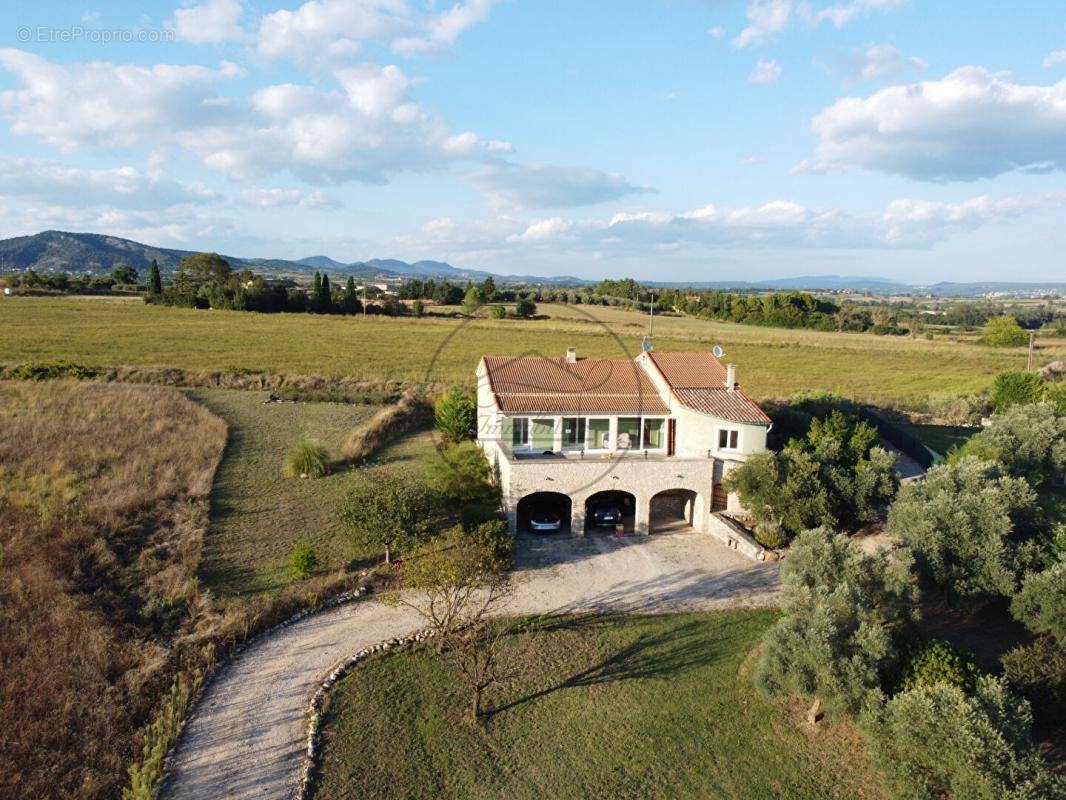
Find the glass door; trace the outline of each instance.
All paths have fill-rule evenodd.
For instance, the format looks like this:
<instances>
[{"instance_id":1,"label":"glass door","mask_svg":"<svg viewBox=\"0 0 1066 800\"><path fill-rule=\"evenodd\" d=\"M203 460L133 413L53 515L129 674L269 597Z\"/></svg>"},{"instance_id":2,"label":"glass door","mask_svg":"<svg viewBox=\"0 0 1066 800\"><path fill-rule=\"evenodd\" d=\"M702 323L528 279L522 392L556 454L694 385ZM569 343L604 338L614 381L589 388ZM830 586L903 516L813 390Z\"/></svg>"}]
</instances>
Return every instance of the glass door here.
<instances>
[{"instance_id":1,"label":"glass door","mask_svg":"<svg viewBox=\"0 0 1066 800\"><path fill-rule=\"evenodd\" d=\"M554 450L554 419L535 419L531 420L531 449L537 452Z\"/></svg>"}]
</instances>

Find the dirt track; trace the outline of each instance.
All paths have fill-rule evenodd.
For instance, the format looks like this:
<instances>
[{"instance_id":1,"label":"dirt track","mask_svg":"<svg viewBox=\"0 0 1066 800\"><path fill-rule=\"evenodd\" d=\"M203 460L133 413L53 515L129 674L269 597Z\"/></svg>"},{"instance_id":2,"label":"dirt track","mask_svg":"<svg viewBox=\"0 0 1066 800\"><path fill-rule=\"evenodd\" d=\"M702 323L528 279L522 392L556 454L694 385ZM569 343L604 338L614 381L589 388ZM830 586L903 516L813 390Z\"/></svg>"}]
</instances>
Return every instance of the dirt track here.
<instances>
[{"instance_id":1,"label":"dirt track","mask_svg":"<svg viewBox=\"0 0 1066 800\"><path fill-rule=\"evenodd\" d=\"M165 800L284 800L292 796L298 779L305 740L307 703L319 683L337 662L365 646L416 630L421 622L409 609L384 606L371 598L313 616L263 638L222 669L205 692L185 730L174 755L172 770L161 796ZM688 532L649 537L520 538L517 554L517 588L511 611L526 613L561 613L586 610L620 610L644 613L709 609L773 603L778 585L776 565L754 563L701 534Z\"/></svg>"}]
</instances>

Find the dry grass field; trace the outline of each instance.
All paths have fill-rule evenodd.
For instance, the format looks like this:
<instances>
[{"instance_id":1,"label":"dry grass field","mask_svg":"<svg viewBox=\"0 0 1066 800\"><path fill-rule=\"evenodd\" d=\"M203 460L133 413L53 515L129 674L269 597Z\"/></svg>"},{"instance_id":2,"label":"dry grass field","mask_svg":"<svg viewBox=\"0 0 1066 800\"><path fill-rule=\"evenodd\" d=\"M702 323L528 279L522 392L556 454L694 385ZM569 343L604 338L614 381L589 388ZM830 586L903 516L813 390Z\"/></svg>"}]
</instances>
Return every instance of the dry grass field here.
<instances>
[{"instance_id":1,"label":"dry grass field","mask_svg":"<svg viewBox=\"0 0 1066 800\"><path fill-rule=\"evenodd\" d=\"M59 382L42 383L0 382L0 699L0 796L7 798L116 798L134 753L135 733L170 680L166 641L191 622L200 602L195 577L212 480L225 440L225 425L216 417L170 388Z\"/></svg>"},{"instance_id":2,"label":"dry grass field","mask_svg":"<svg viewBox=\"0 0 1066 800\"><path fill-rule=\"evenodd\" d=\"M622 356L637 354L649 318L625 310L543 304L537 310L550 319L514 320L314 316L305 314L264 315L241 312L189 310L80 299L15 297L0 299L0 364L63 359L89 365L152 365L200 369L242 369L417 382L471 382L478 357L485 353L563 353L571 344L585 355ZM655 320L655 346L661 350L698 350L721 344L738 367L741 383L759 398L787 397L801 391L831 391L872 403L920 405L929 398L965 394L986 389L997 371L1025 367L1025 349L988 349L972 343L753 327L687 318L660 317ZM1066 356L1066 341L1040 340L1039 363Z\"/></svg>"}]
</instances>

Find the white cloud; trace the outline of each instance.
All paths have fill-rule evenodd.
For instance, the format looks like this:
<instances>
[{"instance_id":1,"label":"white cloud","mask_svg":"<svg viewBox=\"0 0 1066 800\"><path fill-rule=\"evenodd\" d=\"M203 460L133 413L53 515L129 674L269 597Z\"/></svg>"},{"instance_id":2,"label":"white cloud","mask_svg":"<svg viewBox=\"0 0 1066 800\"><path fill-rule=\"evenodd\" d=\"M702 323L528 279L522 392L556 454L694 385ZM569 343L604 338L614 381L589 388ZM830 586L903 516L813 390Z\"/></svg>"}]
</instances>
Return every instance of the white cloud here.
<instances>
[{"instance_id":1,"label":"white cloud","mask_svg":"<svg viewBox=\"0 0 1066 800\"><path fill-rule=\"evenodd\" d=\"M487 19L497 0L463 0L442 11L435 12L432 3L425 7L403 0L309 0L294 10L281 10L264 15L260 21L257 37L257 50L268 58L290 58L315 61L346 59L359 52L367 42L388 42L396 53L408 56L452 47L466 30Z\"/></svg>"},{"instance_id":2,"label":"white cloud","mask_svg":"<svg viewBox=\"0 0 1066 800\"><path fill-rule=\"evenodd\" d=\"M767 248L804 249L925 249L961 233L1066 206L1066 192L996 198L981 196L955 203L936 202L904 198L893 201L880 211L854 213L837 208L814 208L786 200L774 200L758 206L728 207L709 205L678 213L655 210L620 212L606 219L554 216L522 221L508 216L462 223L448 217L425 224L415 236L400 237L397 242L457 253L474 251L499 253L527 249L557 256L573 253L583 258L608 253L633 258L665 251Z\"/></svg>"},{"instance_id":3,"label":"white cloud","mask_svg":"<svg viewBox=\"0 0 1066 800\"><path fill-rule=\"evenodd\" d=\"M760 59L748 79L748 83L759 85L766 85L776 82L783 72L776 59L766 60Z\"/></svg>"},{"instance_id":4,"label":"white cloud","mask_svg":"<svg viewBox=\"0 0 1066 800\"><path fill-rule=\"evenodd\" d=\"M725 29L721 26L713 26L707 30L708 35L715 39L719 39L723 38L725 34Z\"/></svg>"},{"instance_id":5,"label":"white cloud","mask_svg":"<svg viewBox=\"0 0 1066 800\"><path fill-rule=\"evenodd\" d=\"M178 39L194 44L210 44L243 39L245 34L239 23L244 10L239 0L206 0L204 2L175 10L173 18L169 25L176 33Z\"/></svg>"},{"instance_id":6,"label":"white cloud","mask_svg":"<svg viewBox=\"0 0 1066 800\"><path fill-rule=\"evenodd\" d=\"M288 83L264 87L248 98L223 97L213 85L240 72L234 65L223 62L217 70L196 66L130 66L100 62L60 65L19 50L0 50L0 64L21 78L22 88L0 92L0 113L10 119L13 132L34 135L63 150L111 150L148 142L158 147L172 144L198 155L207 167L225 172L237 179L252 180L269 173L288 172L315 184L333 184L351 180L384 184L395 172L437 170L457 161L480 160L511 149L509 143L483 139L470 131L451 131L444 121L409 98L408 90L415 82L396 67L369 65L337 71L335 76L344 92Z\"/></svg>"},{"instance_id":7,"label":"white cloud","mask_svg":"<svg viewBox=\"0 0 1066 800\"><path fill-rule=\"evenodd\" d=\"M910 71L926 69L928 65L923 59L905 55L897 48L889 44L872 45L865 50L854 51L843 58L843 71L846 78L853 81L868 80L884 80L896 78Z\"/></svg>"},{"instance_id":8,"label":"white cloud","mask_svg":"<svg viewBox=\"0 0 1066 800\"><path fill-rule=\"evenodd\" d=\"M291 206L296 206L312 209L334 206L337 204L318 189L308 193L298 189L268 188L256 187L245 189L241 194L242 199L245 203L262 208L271 208Z\"/></svg>"},{"instance_id":9,"label":"white cloud","mask_svg":"<svg viewBox=\"0 0 1066 800\"><path fill-rule=\"evenodd\" d=\"M1012 84L1003 73L992 73L981 67L963 67L936 81L885 88L866 98L850 97L839 100L816 116L811 126L820 139L814 160L799 165L796 170L816 172L836 168L858 168L934 181L975 180L1013 171L1043 172L1066 169L1066 80L1049 86Z\"/></svg>"},{"instance_id":10,"label":"white cloud","mask_svg":"<svg viewBox=\"0 0 1066 800\"><path fill-rule=\"evenodd\" d=\"M1050 68L1066 62L1066 49L1062 49L1053 51L1047 55L1043 61L1043 66L1046 68Z\"/></svg>"},{"instance_id":11,"label":"white cloud","mask_svg":"<svg viewBox=\"0 0 1066 800\"><path fill-rule=\"evenodd\" d=\"M365 64L359 67L336 71L336 77L347 93L350 103L360 111L370 117L381 117L387 114L400 114L400 117L409 119L417 110L407 94L413 82L394 64L380 68L372 64Z\"/></svg>"},{"instance_id":12,"label":"white cloud","mask_svg":"<svg viewBox=\"0 0 1066 800\"><path fill-rule=\"evenodd\" d=\"M467 179L484 197L487 204L495 208L524 209L584 206L614 200L633 193L646 193L654 190L630 183L623 175L590 168L537 163L520 165L507 162L496 162L485 166L467 175Z\"/></svg>"},{"instance_id":13,"label":"white cloud","mask_svg":"<svg viewBox=\"0 0 1066 800\"><path fill-rule=\"evenodd\" d=\"M85 146L114 148L168 136L171 131L211 123L220 123L232 117L227 103L215 94L212 84L238 74L234 65L223 62L217 70L201 66L157 64L153 66L119 65L103 62L61 65L21 50L0 48L0 66L22 79L22 88L0 92L0 113L9 119L13 133L35 135L61 150L68 151Z\"/></svg>"},{"instance_id":14,"label":"white cloud","mask_svg":"<svg viewBox=\"0 0 1066 800\"><path fill-rule=\"evenodd\" d=\"M0 193L6 197L28 199L53 204L61 204L75 200L86 207L115 206L126 208L165 208L185 203L215 199L215 193L201 184L181 182L157 169L142 170L129 166L107 169L91 169L69 166L39 159L8 158L0 160Z\"/></svg>"},{"instance_id":15,"label":"white cloud","mask_svg":"<svg viewBox=\"0 0 1066 800\"><path fill-rule=\"evenodd\" d=\"M421 26L423 31L420 35L401 37L393 42L393 49L399 53L407 55L448 48L454 45L461 34L471 27L487 19L497 0L465 0L438 14L431 16L424 20Z\"/></svg>"},{"instance_id":16,"label":"white cloud","mask_svg":"<svg viewBox=\"0 0 1066 800\"><path fill-rule=\"evenodd\" d=\"M793 4L791 0L753 0L746 10L749 25L743 29L739 35L732 40L733 46L740 48L762 43L788 25L791 19L793 10Z\"/></svg>"},{"instance_id":17,"label":"white cloud","mask_svg":"<svg viewBox=\"0 0 1066 800\"><path fill-rule=\"evenodd\" d=\"M793 24L800 23L813 27L823 22L828 22L840 29L866 12L887 11L903 6L906 0L854 0L817 9L804 0L751 0L746 11L749 24L731 41L734 47L741 48L763 44Z\"/></svg>"}]
</instances>

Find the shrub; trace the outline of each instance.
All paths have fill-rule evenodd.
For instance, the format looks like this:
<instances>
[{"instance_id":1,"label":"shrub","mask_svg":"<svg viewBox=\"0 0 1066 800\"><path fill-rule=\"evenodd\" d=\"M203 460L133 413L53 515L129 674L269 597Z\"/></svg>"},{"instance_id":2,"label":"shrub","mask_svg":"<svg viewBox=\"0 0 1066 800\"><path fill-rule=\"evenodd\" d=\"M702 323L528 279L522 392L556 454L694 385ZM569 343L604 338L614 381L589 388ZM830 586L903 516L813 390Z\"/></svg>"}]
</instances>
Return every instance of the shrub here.
<instances>
[{"instance_id":1,"label":"shrub","mask_svg":"<svg viewBox=\"0 0 1066 800\"><path fill-rule=\"evenodd\" d=\"M496 559L503 563L509 563L514 547L514 539L508 531L507 525L504 521L496 519L480 523L471 532L471 536Z\"/></svg>"},{"instance_id":2,"label":"shrub","mask_svg":"<svg viewBox=\"0 0 1066 800\"><path fill-rule=\"evenodd\" d=\"M997 412L1002 412L1015 405L1025 405L1039 402L1043 394L1043 383L1039 374L1033 372L1015 371L1004 371L995 377L990 393L990 403Z\"/></svg>"},{"instance_id":3,"label":"shrub","mask_svg":"<svg viewBox=\"0 0 1066 800\"><path fill-rule=\"evenodd\" d=\"M529 318L536 314L536 305L531 299L525 298L519 298L516 303L515 312L516 316L520 318Z\"/></svg>"},{"instance_id":4,"label":"shrub","mask_svg":"<svg viewBox=\"0 0 1066 800\"><path fill-rule=\"evenodd\" d=\"M307 541L301 541L294 546L290 556L290 567L293 577L299 581L313 576L318 567L317 555L311 543Z\"/></svg>"},{"instance_id":5,"label":"shrub","mask_svg":"<svg viewBox=\"0 0 1066 800\"><path fill-rule=\"evenodd\" d=\"M342 444L341 451L344 458L350 462L364 461L389 442L399 437L428 418L430 407L425 398L413 391L407 391L397 403L384 408L365 423L352 429Z\"/></svg>"},{"instance_id":6,"label":"shrub","mask_svg":"<svg viewBox=\"0 0 1066 800\"><path fill-rule=\"evenodd\" d=\"M298 478L317 478L325 476L330 470L329 457L326 448L320 443L310 440L303 440L295 445L286 456L284 470L286 476Z\"/></svg>"},{"instance_id":7,"label":"shrub","mask_svg":"<svg viewBox=\"0 0 1066 800\"><path fill-rule=\"evenodd\" d=\"M376 545L384 551L386 564L390 562L393 549L414 547L430 537L444 518L439 499L422 479L407 472L378 468L375 472L374 479L361 481L349 495L340 513L352 537L360 545Z\"/></svg>"},{"instance_id":8,"label":"shrub","mask_svg":"<svg viewBox=\"0 0 1066 800\"><path fill-rule=\"evenodd\" d=\"M993 417L991 426L972 437L960 448L952 454L953 461L969 455L1000 462L1011 476L1025 478L1031 487L1038 488L1047 483L1060 483L1066 474L1066 415L1060 414L1050 403L1011 407Z\"/></svg>"},{"instance_id":9,"label":"shrub","mask_svg":"<svg viewBox=\"0 0 1066 800\"><path fill-rule=\"evenodd\" d=\"M499 511L500 496L498 487L494 484L492 469L480 447L475 443L467 441L442 447L436 459L429 463L428 472L431 487L442 500L453 508L459 509L463 522L476 523L491 517Z\"/></svg>"},{"instance_id":10,"label":"shrub","mask_svg":"<svg viewBox=\"0 0 1066 800\"><path fill-rule=\"evenodd\" d=\"M1013 596L1020 576L1039 562L1039 549L1028 539L1031 508L1036 496L1023 479L1004 476L999 465L967 457L952 464L941 464L929 470L924 481L904 486L889 511L888 531L914 550L922 568L934 581L957 597L975 599L985 596Z\"/></svg>"},{"instance_id":11,"label":"shrub","mask_svg":"<svg viewBox=\"0 0 1066 800\"><path fill-rule=\"evenodd\" d=\"M476 399L474 395L460 387L453 387L450 391L438 399L434 407L435 424L445 439L451 442L459 442L465 439L472 439L476 435L477 417Z\"/></svg>"},{"instance_id":12,"label":"shrub","mask_svg":"<svg viewBox=\"0 0 1066 800\"><path fill-rule=\"evenodd\" d=\"M985 345L1002 347L1026 345L1029 340L1029 334L1020 327L1016 319L1012 316L1006 314L989 319L982 330L981 341Z\"/></svg>"},{"instance_id":13,"label":"shrub","mask_svg":"<svg viewBox=\"0 0 1066 800\"><path fill-rule=\"evenodd\" d=\"M1020 591L1014 596L1011 605L1012 615L1036 634L1050 634L1066 648L1066 563L1060 562L1046 570L1026 575Z\"/></svg>"},{"instance_id":14,"label":"shrub","mask_svg":"<svg viewBox=\"0 0 1066 800\"><path fill-rule=\"evenodd\" d=\"M414 316L420 318L424 316L425 308L424 302L420 299L416 299L412 305L412 312Z\"/></svg>"},{"instance_id":15,"label":"shrub","mask_svg":"<svg viewBox=\"0 0 1066 800\"><path fill-rule=\"evenodd\" d=\"M18 380L25 380L40 381L61 378L70 378L78 380L87 380L96 376L96 372L90 368L64 360L54 360L56 361L27 363L13 368L9 371L9 377Z\"/></svg>"},{"instance_id":16,"label":"shrub","mask_svg":"<svg viewBox=\"0 0 1066 800\"><path fill-rule=\"evenodd\" d=\"M473 313L484 304L486 299L482 288L478 286L470 286L466 291L463 298L463 310L467 313Z\"/></svg>"},{"instance_id":17,"label":"shrub","mask_svg":"<svg viewBox=\"0 0 1066 800\"><path fill-rule=\"evenodd\" d=\"M932 639L919 646L911 648L904 652L900 680L901 687L905 690L934 686L942 683L957 687L971 694L981 673L975 662L971 653L953 646L944 640Z\"/></svg>"},{"instance_id":18,"label":"shrub","mask_svg":"<svg viewBox=\"0 0 1066 800\"><path fill-rule=\"evenodd\" d=\"M929 412L935 417L955 426L967 426L978 425L981 419L989 411L989 401L985 395L971 395L963 397L937 398L930 401L928 405Z\"/></svg>"},{"instance_id":19,"label":"shrub","mask_svg":"<svg viewBox=\"0 0 1066 800\"><path fill-rule=\"evenodd\" d=\"M489 308L489 313L492 318L497 319L502 319L506 317L506 308L501 305L494 305Z\"/></svg>"},{"instance_id":20,"label":"shrub","mask_svg":"<svg viewBox=\"0 0 1066 800\"><path fill-rule=\"evenodd\" d=\"M1054 406L1060 415L1066 415L1066 380L1061 380L1057 382L1046 384L1045 389L1045 400Z\"/></svg>"},{"instance_id":21,"label":"shrub","mask_svg":"<svg viewBox=\"0 0 1066 800\"><path fill-rule=\"evenodd\" d=\"M878 694L887 675L894 669L897 657L892 639L901 625L912 617L918 596L910 571L910 559L906 551L867 557L847 536L821 528L800 533L781 569L783 616L765 636L755 674L756 686L765 693L788 691L821 699L829 709L853 714Z\"/></svg>"},{"instance_id":22,"label":"shrub","mask_svg":"<svg viewBox=\"0 0 1066 800\"><path fill-rule=\"evenodd\" d=\"M864 718L868 744L895 798L954 798L970 800L1031 800L1064 796L1062 783L1048 772L1030 738L1031 712L1027 702L1010 694L1002 680L988 677L979 680L973 698L966 695L960 688L943 683L902 692Z\"/></svg>"},{"instance_id":23,"label":"shrub","mask_svg":"<svg viewBox=\"0 0 1066 800\"><path fill-rule=\"evenodd\" d=\"M789 538L780 524L770 521L759 523L754 532L754 536L757 542L764 547L773 550L782 548L788 543Z\"/></svg>"},{"instance_id":24,"label":"shrub","mask_svg":"<svg viewBox=\"0 0 1066 800\"><path fill-rule=\"evenodd\" d=\"M1031 643L1013 648L1001 657L1004 677L1014 692L1025 698L1031 703L1035 717L1044 722L1059 724L1066 715L1066 651L1049 637L1039 637Z\"/></svg>"}]
</instances>

